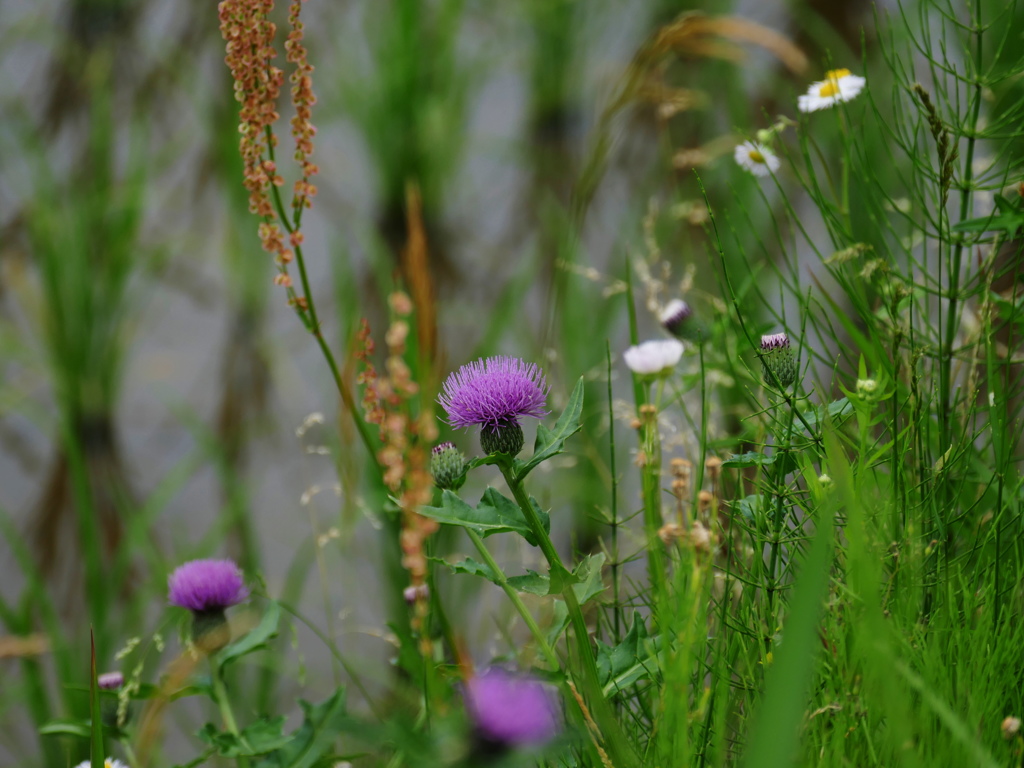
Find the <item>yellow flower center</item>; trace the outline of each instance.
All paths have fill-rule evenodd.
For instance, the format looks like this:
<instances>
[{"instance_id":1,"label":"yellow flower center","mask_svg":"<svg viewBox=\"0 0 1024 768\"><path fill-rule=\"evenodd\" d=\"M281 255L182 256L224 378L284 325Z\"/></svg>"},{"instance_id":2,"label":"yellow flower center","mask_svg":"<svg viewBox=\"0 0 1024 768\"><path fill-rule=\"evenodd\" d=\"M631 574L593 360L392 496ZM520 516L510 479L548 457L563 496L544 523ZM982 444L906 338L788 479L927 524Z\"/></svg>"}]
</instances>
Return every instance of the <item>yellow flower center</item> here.
<instances>
[{"instance_id":1,"label":"yellow flower center","mask_svg":"<svg viewBox=\"0 0 1024 768\"><path fill-rule=\"evenodd\" d=\"M837 95L839 92L839 80L852 74L848 69L839 69L826 72L825 81L819 89L818 97L825 98Z\"/></svg>"},{"instance_id":2,"label":"yellow flower center","mask_svg":"<svg viewBox=\"0 0 1024 768\"><path fill-rule=\"evenodd\" d=\"M753 149L748 152L748 157L754 162L764 164L766 161L764 155L756 149Z\"/></svg>"}]
</instances>

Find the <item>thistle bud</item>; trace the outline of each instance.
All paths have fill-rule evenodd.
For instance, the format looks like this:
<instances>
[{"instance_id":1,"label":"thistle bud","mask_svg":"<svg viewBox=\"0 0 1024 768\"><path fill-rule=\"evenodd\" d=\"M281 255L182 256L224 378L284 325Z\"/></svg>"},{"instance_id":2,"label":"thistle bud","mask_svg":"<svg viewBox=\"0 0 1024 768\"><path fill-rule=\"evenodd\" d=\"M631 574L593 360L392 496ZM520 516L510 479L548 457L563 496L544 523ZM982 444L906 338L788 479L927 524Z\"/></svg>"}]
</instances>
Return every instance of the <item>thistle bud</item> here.
<instances>
[{"instance_id":1,"label":"thistle bud","mask_svg":"<svg viewBox=\"0 0 1024 768\"><path fill-rule=\"evenodd\" d=\"M516 421L508 424L495 427L484 427L480 434L480 442L482 450L487 454L503 453L514 457L523 449L525 441L521 426Z\"/></svg>"},{"instance_id":2,"label":"thistle bud","mask_svg":"<svg viewBox=\"0 0 1024 768\"><path fill-rule=\"evenodd\" d=\"M784 388L789 387L796 379L797 371L795 358L791 349L788 335L784 333L763 335L761 341L761 358L764 381L770 386L774 385L773 374L779 385Z\"/></svg>"},{"instance_id":3,"label":"thistle bud","mask_svg":"<svg viewBox=\"0 0 1024 768\"><path fill-rule=\"evenodd\" d=\"M431 456L430 471L436 486L443 490L451 490L455 491L462 487L466 478L466 462L463 455L452 442L445 441L432 448ZM485 430L481 434L481 439L488 430Z\"/></svg>"},{"instance_id":4,"label":"thistle bud","mask_svg":"<svg viewBox=\"0 0 1024 768\"><path fill-rule=\"evenodd\" d=\"M679 299L673 299L664 308L659 315L659 319L664 329L674 336L683 338L686 325L693 313L691 308L686 302Z\"/></svg>"}]
</instances>

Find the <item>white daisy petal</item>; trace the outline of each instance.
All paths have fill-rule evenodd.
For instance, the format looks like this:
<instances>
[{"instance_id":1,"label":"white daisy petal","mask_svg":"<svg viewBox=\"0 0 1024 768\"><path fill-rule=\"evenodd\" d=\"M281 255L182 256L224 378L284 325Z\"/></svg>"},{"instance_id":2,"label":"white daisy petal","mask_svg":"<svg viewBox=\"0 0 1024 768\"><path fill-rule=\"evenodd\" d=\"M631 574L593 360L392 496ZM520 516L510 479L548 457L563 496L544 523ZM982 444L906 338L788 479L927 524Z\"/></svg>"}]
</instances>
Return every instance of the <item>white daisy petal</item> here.
<instances>
[{"instance_id":1,"label":"white daisy petal","mask_svg":"<svg viewBox=\"0 0 1024 768\"><path fill-rule=\"evenodd\" d=\"M866 84L866 79L852 74L846 69L826 71L825 79L812 84L805 95L801 95L798 99L798 109L803 112L811 112L829 108L839 103L852 100L862 91Z\"/></svg>"},{"instance_id":2,"label":"white daisy petal","mask_svg":"<svg viewBox=\"0 0 1024 768\"><path fill-rule=\"evenodd\" d=\"M750 141L746 141L736 147L734 153L734 158L737 164L754 175L763 177L776 173L780 167L781 163L779 159L770 149L759 143Z\"/></svg>"},{"instance_id":3,"label":"white daisy petal","mask_svg":"<svg viewBox=\"0 0 1024 768\"><path fill-rule=\"evenodd\" d=\"M630 347L623 353L623 358L629 368L635 373L642 375L651 375L658 374L673 367L679 362L684 350L684 346L679 340L658 340L646 341L639 345Z\"/></svg>"}]
</instances>

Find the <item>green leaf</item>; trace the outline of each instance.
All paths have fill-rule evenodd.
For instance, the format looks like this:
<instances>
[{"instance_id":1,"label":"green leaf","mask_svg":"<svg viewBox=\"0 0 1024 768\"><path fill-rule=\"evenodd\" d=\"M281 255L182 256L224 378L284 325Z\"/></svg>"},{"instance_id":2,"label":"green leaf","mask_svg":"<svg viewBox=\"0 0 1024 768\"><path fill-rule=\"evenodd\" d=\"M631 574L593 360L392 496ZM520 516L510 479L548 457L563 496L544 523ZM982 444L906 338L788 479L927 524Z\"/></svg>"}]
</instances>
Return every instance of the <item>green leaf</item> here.
<instances>
[{"instance_id":1,"label":"green leaf","mask_svg":"<svg viewBox=\"0 0 1024 768\"><path fill-rule=\"evenodd\" d=\"M602 571L606 557L604 553L597 553L584 558L574 570L572 575L579 581L573 585L573 589L580 604L583 605L604 591L605 587L602 580Z\"/></svg>"},{"instance_id":2,"label":"green leaf","mask_svg":"<svg viewBox=\"0 0 1024 768\"><path fill-rule=\"evenodd\" d=\"M638 612L634 614L632 626L621 642L613 648L598 641L597 666L598 674L605 696L611 697L650 675L652 670L657 670L657 663L654 657L657 647L657 642L651 639L641 616Z\"/></svg>"},{"instance_id":3,"label":"green leaf","mask_svg":"<svg viewBox=\"0 0 1024 768\"><path fill-rule=\"evenodd\" d=\"M584 392L582 376L574 389L565 408L556 423L553 429L549 429L542 424L538 425L533 455L526 462L516 461L514 466L516 478L522 479L533 469L545 461L562 452L565 441L580 429Z\"/></svg>"},{"instance_id":4,"label":"green leaf","mask_svg":"<svg viewBox=\"0 0 1024 768\"><path fill-rule=\"evenodd\" d=\"M39 734L44 735L68 735L86 739L90 738L91 732L91 721L87 719L86 720L74 719L52 719L38 729Z\"/></svg>"},{"instance_id":5,"label":"green leaf","mask_svg":"<svg viewBox=\"0 0 1024 768\"><path fill-rule=\"evenodd\" d=\"M733 468L746 468L759 467L763 468L774 467L778 463L778 468L782 470L783 474L789 474L796 467L795 452L791 450L786 452L769 455L757 452L749 452L739 455L732 455L722 463L722 467ZM778 461L781 456L782 460Z\"/></svg>"},{"instance_id":6,"label":"green leaf","mask_svg":"<svg viewBox=\"0 0 1024 768\"><path fill-rule=\"evenodd\" d=\"M587 557L580 563L572 574L567 577L574 585L574 590L581 605L587 602L605 589L601 579L601 571L605 558L603 552ZM506 577L508 584L515 590L541 596L556 594L561 590L552 590L549 576L527 569L526 574ZM491 568L487 565L467 557L463 561L452 563L439 558L432 558L449 568L452 573L461 573L479 576L500 585Z\"/></svg>"},{"instance_id":7,"label":"green leaf","mask_svg":"<svg viewBox=\"0 0 1024 768\"><path fill-rule=\"evenodd\" d=\"M727 468L745 468L771 466L775 461L775 455L770 456L757 452L749 452L737 455L735 454L723 461L722 467Z\"/></svg>"},{"instance_id":8,"label":"green leaf","mask_svg":"<svg viewBox=\"0 0 1024 768\"><path fill-rule=\"evenodd\" d=\"M853 405L847 397L842 397L828 404L823 408L819 407L803 413L804 420L812 427L816 426L821 422L826 419L838 424L855 413ZM802 428L803 424L798 421L793 425Z\"/></svg>"},{"instance_id":9,"label":"green leaf","mask_svg":"<svg viewBox=\"0 0 1024 768\"><path fill-rule=\"evenodd\" d=\"M471 529L483 537L498 533L512 532L520 534L531 544L536 547L537 543L523 514L516 503L489 487L475 509L467 504L457 495L446 489L442 494L442 507L423 507L418 512L424 516L445 523ZM548 514L541 510L535 499L530 500L545 530L550 530L550 519Z\"/></svg>"},{"instance_id":10,"label":"green leaf","mask_svg":"<svg viewBox=\"0 0 1024 768\"><path fill-rule=\"evenodd\" d=\"M564 601L556 599L553 602L553 611L552 622L546 634L546 639L549 645L554 646L569 624L569 620L568 609Z\"/></svg>"},{"instance_id":11,"label":"green leaf","mask_svg":"<svg viewBox=\"0 0 1024 768\"><path fill-rule=\"evenodd\" d=\"M230 758L242 756L256 756L268 754L280 749L289 743L295 737L283 734L283 727L286 719L284 715L272 718L264 718L249 725L237 736L228 732L221 732L212 723L208 723L197 734L200 739L213 747L220 756Z\"/></svg>"},{"instance_id":12,"label":"green leaf","mask_svg":"<svg viewBox=\"0 0 1024 768\"><path fill-rule=\"evenodd\" d=\"M320 704L312 705L305 701L298 701L304 713L304 722L291 736L288 743L257 763L256 768L313 768L319 765L323 756L332 748L345 719L345 697L343 688L338 688L332 696Z\"/></svg>"},{"instance_id":13,"label":"green leaf","mask_svg":"<svg viewBox=\"0 0 1024 768\"><path fill-rule=\"evenodd\" d=\"M975 232L1002 231L1012 234L1024 225L1024 202L1018 198L1017 202L1012 201L1000 194L994 194L994 200L1000 215L991 215L962 221L950 228L955 232Z\"/></svg>"},{"instance_id":14,"label":"green leaf","mask_svg":"<svg viewBox=\"0 0 1024 768\"><path fill-rule=\"evenodd\" d=\"M739 500L734 503L734 508L737 509L744 518L751 522L757 522L761 515L761 497L758 493Z\"/></svg>"},{"instance_id":15,"label":"green leaf","mask_svg":"<svg viewBox=\"0 0 1024 768\"><path fill-rule=\"evenodd\" d=\"M734 454L721 463L723 467L731 467L735 469L748 469L751 467L768 467L775 463L775 456L766 456L750 450L747 454Z\"/></svg>"},{"instance_id":16,"label":"green leaf","mask_svg":"<svg viewBox=\"0 0 1024 768\"><path fill-rule=\"evenodd\" d=\"M228 645L216 654L216 665L222 668L231 662L239 659L246 655L266 648L269 640L277 636L281 612L280 606L275 601L270 601L265 612L258 625L252 630L242 637Z\"/></svg>"}]
</instances>

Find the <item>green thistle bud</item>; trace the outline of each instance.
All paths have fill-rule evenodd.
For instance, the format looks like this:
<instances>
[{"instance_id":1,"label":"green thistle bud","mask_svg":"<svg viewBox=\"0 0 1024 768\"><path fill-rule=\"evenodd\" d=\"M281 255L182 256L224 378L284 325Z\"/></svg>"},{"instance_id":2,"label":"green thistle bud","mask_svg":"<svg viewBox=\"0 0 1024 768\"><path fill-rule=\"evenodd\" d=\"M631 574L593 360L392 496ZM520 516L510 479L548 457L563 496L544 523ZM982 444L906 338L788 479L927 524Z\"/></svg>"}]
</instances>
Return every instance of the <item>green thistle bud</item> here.
<instances>
[{"instance_id":1,"label":"green thistle bud","mask_svg":"<svg viewBox=\"0 0 1024 768\"><path fill-rule=\"evenodd\" d=\"M796 360L790 347L790 341L786 333L762 335L761 344L761 360L763 368L763 375L765 383L771 386L775 384L772 374L782 388L787 388L796 380L797 374Z\"/></svg>"},{"instance_id":2,"label":"green thistle bud","mask_svg":"<svg viewBox=\"0 0 1024 768\"><path fill-rule=\"evenodd\" d=\"M464 484L466 477L466 462L463 455L452 442L444 442L439 444L432 449L430 471L436 486L443 490L458 490Z\"/></svg>"},{"instance_id":3,"label":"green thistle bud","mask_svg":"<svg viewBox=\"0 0 1024 768\"><path fill-rule=\"evenodd\" d=\"M524 437L522 429L516 421L493 428L486 426L481 430L480 437L481 447L485 454L504 453L515 457L524 447Z\"/></svg>"}]
</instances>

